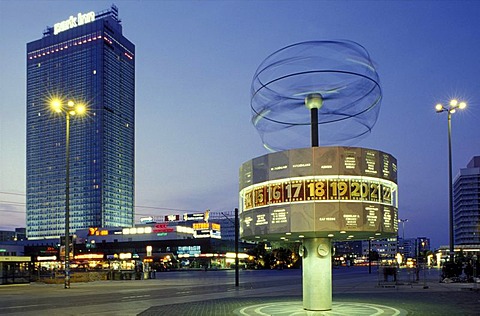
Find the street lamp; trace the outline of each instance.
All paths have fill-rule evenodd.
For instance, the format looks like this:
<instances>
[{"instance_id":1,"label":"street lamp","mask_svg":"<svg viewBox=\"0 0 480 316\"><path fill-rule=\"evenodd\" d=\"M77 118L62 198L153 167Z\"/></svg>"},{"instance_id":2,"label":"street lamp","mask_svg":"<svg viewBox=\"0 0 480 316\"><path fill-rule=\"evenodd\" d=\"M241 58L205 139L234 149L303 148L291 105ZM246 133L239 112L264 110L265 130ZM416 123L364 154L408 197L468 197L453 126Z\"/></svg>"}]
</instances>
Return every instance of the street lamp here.
<instances>
[{"instance_id":1,"label":"street lamp","mask_svg":"<svg viewBox=\"0 0 480 316\"><path fill-rule=\"evenodd\" d=\"M405 222L408 222L408 219L399 219L398 222L402 223L402 239L404 242L405 236Z\"/></svg>"},{"instance_id":2,"label":"street lamp","mask_svg":"<svg viewBox=\"0 0 480 316\"><path fill-rule=\"evenodd\" d=\"M398 231L397 234L397 263L399 259L402 260L405 255L405 223L408 222L408 219L398 219L398 223L401 223L402 225L402 253L399 258L398 256L400 249L399 245L400 245L398 238L399 240ZM400 265L402 261L401 260L398 264Z\"/></svg>"},{"instance_id":3,"label":"street lamp","mask_svg":"<svg viewBox=\"0 0 480 316\"><path fill-rule=\"evenodd\" d=\"M65 272L64 289L70 289L70 264L69 260L70 248L70 240L69 235L70 227L70 202L69 198L70 184L70 160L70 139L70 116L83 115L86 113L86 108L84 104L74 102L74 101L69 100L65 106L63 101L57 98L55 98L50 101L50 108L55 112L65 114L66 122L66 140L65 144L66 148L66 183L65 198L66 196L65 205L65 259L64 263L65 267Z\"/></svg>"},{"instance_id":4,"label":"street lamp","mask_svg":"<svg viewBox=\"0 0 480 316\"><path fill-rule=\"evenodd\" d=\"M449 252L450 262L454 262L454 231L453 214L453 210L452 171L452 161L451 138L451 114L455 113L457 109L463 109L468 105L464 102L460 102L455 99L450 100L448 107L438 103L435 107L437 113L447 112L448 122L448 148L449 170L449 236Z\"/></svg>"}]
</instances>

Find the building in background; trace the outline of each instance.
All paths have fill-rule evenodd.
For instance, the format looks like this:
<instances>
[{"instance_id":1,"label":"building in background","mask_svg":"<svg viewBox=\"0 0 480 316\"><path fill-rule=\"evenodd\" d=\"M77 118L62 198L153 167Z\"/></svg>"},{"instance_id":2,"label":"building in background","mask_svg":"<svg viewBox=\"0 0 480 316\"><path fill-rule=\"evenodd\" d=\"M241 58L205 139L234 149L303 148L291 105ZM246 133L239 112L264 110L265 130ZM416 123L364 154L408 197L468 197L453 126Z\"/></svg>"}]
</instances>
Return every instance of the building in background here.
<instances>
[{"instance_id":1,"label":"building in background","mask_svg":"<svg viewBox=\"0 0 480 316\"><path fill-rule=\"evenodd\" d=\"M210 212L209 220L213 222L218 223L221 227L221 239L226 240L235 240L235 210L227 210L229 211L224 211Z\"/></svg>"},{"instance_id":2,"label":"building in background","mask_svg":"<svg viewBox=\"0 0 480 316\"><path fill-rule=\"evenodd\" d=\"M27 44L27 95L26 102L27 124L26 139L27 239L54 238L64 235L65 224L66 160L66 116L56 116L49 107L52 99L58 98L65 102L84 103L89 111L83 118L71 116L70 128L70 232L95 227L132 227L134 223L134 178L135 46L123 36L117 8L113 5L110 10L97 13L79 13L56 23L45 31L42 38Z\"/></svg>"},{"instance_id":3,"label":"building in background","mask_svg":"<svg viewBox=\"0 0 480 316\"><path fill-rule=\"evenodd\" d=\"M453 187L454 205L454 236L456 245L480 245L480 156L474 156L467 165L467 168L462 168L455 178Z\"/></svg>"},{"instance_id":4,"label":"building in background","mask_svg":"<svg viewBox=\"0 0 480 316\"><path fill-rule=\"evenodd\" d=\"M422 259L425 257L426 253L430 251L430 238L424 237L418 237L414 238L406 238L404 239L400 238L398 244L398 251L403 257L405 259L409 258L414 259Z\"/></svg>"},{"instance_id":5,"label":"building in background","mask_svg":"<svg viewBox=\"0 0 480 316\"><path fill-rule=\"evenodd\" d=\"M15 231L1 230L0 231L0 242L9 241L21 241L26 239L26 229L24 228L15 228Z\"/></svg>"},{"instance_id":6,"label":"building in background","mask_svg":"<svg viewBox=\"0 0 480 316\"><path fill-rule=\"evenodd\" d=\"M370 240L370 251L378 253L378 258L380 261L387 262L392 261L395 257L396 253L398 252L397 247L397 238L386 238L388 239ZM365 256L367 256L369 251L369 241L362 241L362 248Z\"/></svg>"}]
</instances>

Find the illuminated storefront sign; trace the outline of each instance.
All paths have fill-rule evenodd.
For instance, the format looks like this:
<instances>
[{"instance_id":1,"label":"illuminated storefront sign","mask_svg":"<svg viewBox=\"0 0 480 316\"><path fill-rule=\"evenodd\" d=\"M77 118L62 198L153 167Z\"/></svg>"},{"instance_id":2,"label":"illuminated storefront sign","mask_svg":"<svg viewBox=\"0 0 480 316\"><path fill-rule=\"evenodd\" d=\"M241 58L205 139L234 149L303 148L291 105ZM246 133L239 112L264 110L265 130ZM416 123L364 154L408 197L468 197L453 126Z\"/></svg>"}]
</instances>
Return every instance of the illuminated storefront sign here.
<instances>
[{"instance_id":1,"label":"illuminated storefront sign","mask_svg":"<svg viewBox=\"0 0 480 316\"><path fill-rule=\"evenodd\" d=\"M220 224L214 223L195 223L193 224L194 236L196 238L214 238L221 239Z\"/></svg>"},{"instance_id":2,"label":"illuminated storefront sign","mask_svg":"<svg viewBox=\"0 0 480 316\"><path fill-rule=\"evenodd\" d=\"M183 215L183 220L186 221L204 221L208 223L210 210L206 210L204 213L200 213L186 214Z\"/></svg>"},{"instance_id":3,"label":"illuminated storefront sign","mask_svg":"<svg viewBox=\"0 0 480 316\"><path fill-rule=\"evenodd\" d=\"M180 215L165 215L164 220L164 221L168 222L175 221L179 221L180 219Z\"/></svg>"},{"instance_id":4,"label":"illuminated storefront sign","mask_svg":"<svg viewBox=\"0 0 480 316\"><path fill-rule=\"evenodd\" d=\"M174 232L174 228L172 227L168 227L168 224L164 223L158 223L160 224L155 224L152 230L155 233L165 233Z\"/></svg>"},{"instance_id":5,"label":"illuminated storefront sign","mask_svg":"<svg viewBox=\"0 0 480 316\"><path fill-rule=\"evenodd\" d=\"M193 236L194 232L194 229L191 227L180 226L176 226L176 231L179 233L192 234Z\"/></svg>"},{"instance_id":6,"label":"illuminated storefront sign","mask_svg":"<svg viewBox=\"0 0 480 316\"><path fill-rule=\"evenodd\" d=\"M40 253L45 254L57 254L59 250L54 247L49 246L44 250L40 250Z\"/></svg>"},{"instance_id":7,"label":"illuminated storefront sign","mask_svg":"<svg viewBox=\"0 0 480 316\"><path fill-rule=\"evenodd\" d=\"M122 233L127 235L130 234L148 234L153 232L153 231L152 227L146 226L148 227L128 228L124 228L122 231Z\"/></svg>"},{"instance_id":8,"label":"illuminated storefront sign","mask_svg":"<svg viewBox=\"0 0 480 316\"><path fill-rule=\"evenodd\" d=\"M164 236L168 234L166 233L179 232L177 233L193 234L193 230L191 227L177 226L171 226L173 227L168 226L168 223L157 223L152 226L125 228L122 229L122 234L127 235L144 234L148 234L155 233L159 236Z\"/></svg>"},{"instance_id":9,"label":"illuminated storefront sign","mask_svg":"<svg viewBox=\"0 0 480 316\"><path fill-rule=\"evenodd\" d=\"M101 230L98 228L89 228L88 231L88 236L105 236L109 235L109 231L107 230Z\"/></svg>"},{"instance_id":10,"label":"illuminated storefront sign","mask_svg":"<svg viewBox=\"0 0 480 316\"><path fill-rule=\"evenodd\" d=\"M103 254L99 254L90 253L86 254L83 254L75 255L74 259L79 260L91 260L95 259L99 260L104 258L104 256Z\"/></svg>"},{"instance_id":11,"label":"illuminated storefront sign","mask_svg":"<svg viewBox=\"0 0 480 316\"><path fill-rule=\"evenodd\" d=\"M89 23L93 22L95 19L95 12L92 11L84 14L80 13L79 12L77 16L70 16L69 19L54 24L54 35L56 35L64 31Z\"/></svg>"},{"instance_id":12,"label":"illuminated storefront sign","mask_svg":"<svg viewBox=\"0 0 480 316\"><path fill-rule=\"evenodd\" d=\"M186 221L204 221L204 213L195 213L193 214L184 214L183 216L183 220Z\"/></svg>"},{"instance_id":13,"label":"illuminated storefront sign","mask_svg":"<svg viewBox=\"0 0 480 316\"><path fill-rule=\"evenodd\" d=\"M57 260L57 256L37 256L37 261L55 261Z\"/></svg>"},{"instance_id":14,"label":"illuminated storefront sign","mask_svg":"<svg viewBox=\"0 0 480 316\"><path fill-rule=\"evenodd\" d=\"M143 223L152 223L154 222L154 218L150 216L148 217L144 217L140 218L140 222Z\"/></svg>"},{"instance_id":15,"label":"illuminated storefront sign","mask_svg":"<svg viewBox=\"0 0 480 316\"><path fill-rule=\"evenodd\" d=\"M177 253L179 257L199 256L201 253L201 247L197 245L198 246L178 246L178 248Z\"/></svg>"},{"instance_id":16,"label":"illuminated storefront sign","mask_svg":"<svg viewBox=\"0 0 480 316\"><path fill-rule=\"evenodd\" d=\"M131 259L132 258L132 254L130 253L120 253L119 255L119 259L123 260L127 259Z\"/></svg>"},{"instance_id":17,"label":"illuminated storefront sign","mask_svg":"<svg viewBox=\"0 0 480 316\"><path fill-rule=\"evenodd\" d=\"M209 229L216 230L220 230L221 227L220 224L214 223L194 223L193 225L193 229L196 230Z\"/></svg>"},{"instance_id":18,"label":"illuminated storefront sign","mask_svg":"<svg viewBox=\"0 0 480 316\"><path fill-rule=\"evenodd\" d=\"M209 229L209 223L194 223L193 225L193 229L196 230Z\"/></svg>"}]
</instances>

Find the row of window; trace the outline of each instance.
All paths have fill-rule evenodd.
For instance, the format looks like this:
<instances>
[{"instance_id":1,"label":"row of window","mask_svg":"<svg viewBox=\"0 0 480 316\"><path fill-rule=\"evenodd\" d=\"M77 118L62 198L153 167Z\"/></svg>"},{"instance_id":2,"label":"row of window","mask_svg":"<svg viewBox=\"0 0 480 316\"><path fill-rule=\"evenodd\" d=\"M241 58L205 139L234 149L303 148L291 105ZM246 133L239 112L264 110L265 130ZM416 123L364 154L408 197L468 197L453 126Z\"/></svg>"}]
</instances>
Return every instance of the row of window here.
<instances>
[{"instance_id":1,"label":"row of window","mask_svg":"<svg viewBox=\"0 0 480 316\"><path fill-rule=\"evenodd\" d=\"M28 60L32 60L43 57L53 55L60 52L83 45L99 40L103 39L106 44L112 45L114 41L126 51L125 55L129 60L133 60L134 54L121 44L112 37L111 37L106 34L102 35L102 31L96 31L96 32L78 37L73 39L59 43L36 50L27 53Z\"/></svg>"}]
</instances>

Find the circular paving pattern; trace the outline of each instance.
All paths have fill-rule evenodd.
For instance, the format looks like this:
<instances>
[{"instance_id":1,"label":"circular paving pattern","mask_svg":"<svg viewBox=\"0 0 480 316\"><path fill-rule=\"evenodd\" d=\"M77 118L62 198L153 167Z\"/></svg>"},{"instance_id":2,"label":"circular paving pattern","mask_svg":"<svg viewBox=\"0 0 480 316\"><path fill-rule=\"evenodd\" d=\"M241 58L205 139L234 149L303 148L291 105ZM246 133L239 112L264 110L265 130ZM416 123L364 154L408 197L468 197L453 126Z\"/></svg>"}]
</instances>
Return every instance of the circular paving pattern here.
<instances>
[{"instance_id":1,"label":"circular paving pattern","mask_svg":"<svg viewBox=\"0 0 480 316\"><path fill-rule=\"evenodd\" d=\"M303 303L300 301L287 301L283 302L273 302L269 303L252 305L234 310L235 315L246 315L250 316L259 315L265 316L269 315L280 316L299 316L306 315L310 316L323 315L346 315L365 316L370 315L381 316L402 316L407 315L407 312L401 309L383 305L372 304L357 302L344 302L332 303L332 310L328 311L308 311L303 309Z\"/></svg>"}]
</instances>

